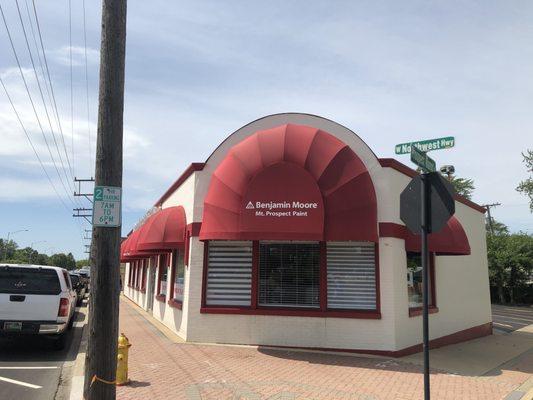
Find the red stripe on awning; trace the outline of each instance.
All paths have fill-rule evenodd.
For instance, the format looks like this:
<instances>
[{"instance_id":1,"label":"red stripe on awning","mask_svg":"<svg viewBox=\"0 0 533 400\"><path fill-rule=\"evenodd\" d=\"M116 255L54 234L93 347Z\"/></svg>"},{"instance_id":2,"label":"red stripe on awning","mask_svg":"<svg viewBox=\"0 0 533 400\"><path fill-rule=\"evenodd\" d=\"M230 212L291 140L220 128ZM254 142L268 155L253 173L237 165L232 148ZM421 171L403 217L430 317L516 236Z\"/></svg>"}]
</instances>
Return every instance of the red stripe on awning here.
<instances>
[{"instance_id":1,"label":"red stripe on awning","mask_svg":"<svg viewBox=\"0 0 533 400\"><path fill-rule=\"evenodd\" d=\"M150 217L148 219L139 230L138 239L136 249L140 252L165 252L183 246L185 242L185 237L187 226L185 212L182 206L176 206L163 209Z\"/></svg>"}]
</instances>

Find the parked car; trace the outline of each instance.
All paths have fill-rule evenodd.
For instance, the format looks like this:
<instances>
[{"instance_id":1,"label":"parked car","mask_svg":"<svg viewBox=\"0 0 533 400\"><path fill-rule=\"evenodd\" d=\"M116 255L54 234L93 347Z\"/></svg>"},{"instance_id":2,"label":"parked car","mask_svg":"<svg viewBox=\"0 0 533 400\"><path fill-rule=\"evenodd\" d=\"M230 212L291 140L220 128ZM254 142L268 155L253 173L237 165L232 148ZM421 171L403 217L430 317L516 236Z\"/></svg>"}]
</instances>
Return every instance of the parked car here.
<instances>
[{"instance_id":1,"label":"parked car","mask_svg":"<svg viewBox=\"0 0 533 400\"><path fill-rule=\"evenodd\" d=\"M43 335L54 339L54 349L63 349L66 343L66 333L73 325L76 300L76 293L73 288L69 274L65 269L51 266L10 264L0 264L0 336L22 337L28 335Z\"/></svg>"},{"instance_id":2,"label":"parked car","mask_svg":"<svg viewBox=\"0 0 533 400\"><path fill-rule=\"evenodd\" d=\"M86 292L89 293L90 285L90 270L88 269L83 268L75 271L81 277L84 282L86 286Z\"/></svg>"},{"instance_id":3,"label":"parked car","mask_svg":"<svg viewBox=\"0 0 533 400\"><path fill-rule=\"evenodd\" d=\"M87 285L84 279L74 272L69 272L70 277L72 284L72 286L76 292L77 296L77 300L76 305L79 306L81 305L83 300L85 297L87 290Z\"/></svg>"}]
</instances>

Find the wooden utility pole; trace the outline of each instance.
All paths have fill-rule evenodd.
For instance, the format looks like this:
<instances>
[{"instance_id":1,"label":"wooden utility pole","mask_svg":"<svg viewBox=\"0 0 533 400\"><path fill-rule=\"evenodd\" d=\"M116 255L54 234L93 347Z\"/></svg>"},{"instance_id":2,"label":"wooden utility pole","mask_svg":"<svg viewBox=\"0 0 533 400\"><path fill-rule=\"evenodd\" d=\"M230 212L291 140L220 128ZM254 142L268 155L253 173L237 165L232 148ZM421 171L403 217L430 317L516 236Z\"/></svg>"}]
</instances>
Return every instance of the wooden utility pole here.
<instances>
[{"instance_id":1,"label":"wooden utility pole","mask_svg":"<svg viewBox=\"0 0 533 400\"><path fill-rule=\"evenodd\" d=\"M91 258L91 290L89 303L88 346L86 356L84 398L88 400L116 400L116 387L114 383L116 376L119 304L119 252L121 233L121 227L107 227L93 226L93 242ZM102 13L102 25L100 61L99 102L95 180L95 186L108 186L121 188L122 184L123 122L125 59L126 17L126 0L103 0Z\"/></svg>"},{"instance_id":2,"label":"wooden utility pole","mask_svg":"<svg viewBox=\"0 0 533 400\"><path fill-rule=\"evenodd\" d=\"M491 213L490 211L491 207L495 207L501 205L501 203L493 203L491 204L486 204L482 205L487 211L487 217L489 228L491 234L494 234L492 220Z\"/></svg>"}]
</instances>

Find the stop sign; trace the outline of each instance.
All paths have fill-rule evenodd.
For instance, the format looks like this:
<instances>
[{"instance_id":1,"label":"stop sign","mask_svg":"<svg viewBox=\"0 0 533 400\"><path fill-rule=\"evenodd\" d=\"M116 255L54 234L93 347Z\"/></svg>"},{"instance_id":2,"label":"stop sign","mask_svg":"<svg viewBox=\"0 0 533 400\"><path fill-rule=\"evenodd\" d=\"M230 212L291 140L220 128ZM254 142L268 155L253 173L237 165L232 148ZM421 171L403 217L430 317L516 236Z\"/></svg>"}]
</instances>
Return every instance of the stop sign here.
<instances>
[{"instance_id":1,"label":"stop sign","mask_svg":"<svg viewBox=\"0 0 533 400\"><path fill-rule=\"evenodd\" d=\"M427 188L427 196L428 202L427 207L429 220L427 233L437 232L443 228L447 222L455 212L454 191L453 187L439 172L432 172L424 175L426 180ZM402 192L400 196L400 218L406 225L410 231L416 234L422 233L421 227L422 223L421 208L421 197L422 175L418 175L412 179L408 185Z\"/></svg>"}]
</instances>

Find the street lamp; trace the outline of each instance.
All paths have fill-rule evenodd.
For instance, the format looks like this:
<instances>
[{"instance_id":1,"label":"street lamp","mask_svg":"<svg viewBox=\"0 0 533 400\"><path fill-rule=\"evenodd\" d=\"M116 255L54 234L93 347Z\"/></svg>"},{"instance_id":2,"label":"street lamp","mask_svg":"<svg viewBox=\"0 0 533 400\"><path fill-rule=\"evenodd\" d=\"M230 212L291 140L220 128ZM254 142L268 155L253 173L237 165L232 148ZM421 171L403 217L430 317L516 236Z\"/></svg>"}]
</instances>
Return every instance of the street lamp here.
<instances>
[{"instance_id":1,"label":"street lamp","mask_svg":"<svg viewBox=\"0 0 533 400\"><path fill-rule=\"evenodd\" d=\"M33 247L34 244L43 243L47 243L47 241L46 240L43 240L39 241L31 242L30 246L31 250L30 249L28 260L28 264L31 264L31 260Z\"/></svg>"},{"instance_id":2,"label":"street lamp","mask_svg":"<svg viewBox=\"0 0 533 400\"><path fill-rule=\"evenodd\" d=\"M22 232L27 232L30 230L28 229L22 229L20 230L12 231L8 231L6 243L0 249L1 253L0 254L0 260L4 259L3 258L3 252L4 246L6 249L6 253L7 251L7 244L9 243L11 234L14 234Z\"/></svg>"}]
</instances>

